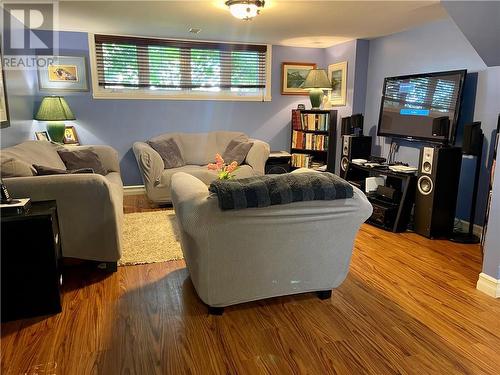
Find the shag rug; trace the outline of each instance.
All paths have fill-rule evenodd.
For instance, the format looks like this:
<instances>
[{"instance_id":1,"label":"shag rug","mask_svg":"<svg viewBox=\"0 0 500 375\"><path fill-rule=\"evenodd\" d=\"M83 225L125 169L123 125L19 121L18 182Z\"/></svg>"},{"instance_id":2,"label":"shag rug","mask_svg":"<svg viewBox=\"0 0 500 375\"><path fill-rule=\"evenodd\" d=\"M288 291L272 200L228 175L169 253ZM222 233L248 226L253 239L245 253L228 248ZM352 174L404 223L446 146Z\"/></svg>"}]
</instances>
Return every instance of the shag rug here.
<instances>
[{"instance_id":1,"label":"shag rug","mask_svg":"<svg viewBox=\"0 0 500 375\"><path fill-rule=\"evenodd\" d=\"M183 259L180 243L180 237L174 211L172 210L156 211L124 214L124 226L122 256L118 265L133 265L151 263L164 262L174 260Z\"/></svg>"}]
</instances>

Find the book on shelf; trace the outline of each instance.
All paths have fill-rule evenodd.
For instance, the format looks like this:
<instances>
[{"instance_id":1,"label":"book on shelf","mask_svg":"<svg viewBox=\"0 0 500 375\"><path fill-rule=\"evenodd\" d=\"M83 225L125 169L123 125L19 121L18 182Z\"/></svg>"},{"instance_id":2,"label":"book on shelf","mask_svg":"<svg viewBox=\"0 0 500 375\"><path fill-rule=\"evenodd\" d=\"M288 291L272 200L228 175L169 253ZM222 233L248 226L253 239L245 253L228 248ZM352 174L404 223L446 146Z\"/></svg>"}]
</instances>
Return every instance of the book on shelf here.
<instances>
[{"instance_id":1,"label":"book on shelf","mask_svg":"<svg viewBox=\"0 0 500 375\"><path fill-rule=\"evenodd\" d=\"M305 133L298 131L294 130L292 134L292 148L295 149L313 150L320 151L324 151L328 150L328 143L329 139L328 135Z\"/></svg>"},{"instance_id":2,"label":"book on shelf","mask_svg":"<svg viewBox=\"0 0 500 375\"><path fill-rule=\"evenodd\" d=\"M328 131L329 125L329 113L299 113L300 117L300 123L296 112L293 115L293 129L297 130L314 131Z\"/></svg>"},{"instance_id":3,"label":"book on shelf","mask_svg":"<svg viewBox=\"0 0 500 375\"><path fill-rule=\"evenodd\" d=\"M299 154L295 153L297 154L292 154L292 167L299 168L305 168L317 170L322 171L322 170L326 170L326 164L320 160L314 160L314 156L307 154Z\"/></svg>"}]
</instances>

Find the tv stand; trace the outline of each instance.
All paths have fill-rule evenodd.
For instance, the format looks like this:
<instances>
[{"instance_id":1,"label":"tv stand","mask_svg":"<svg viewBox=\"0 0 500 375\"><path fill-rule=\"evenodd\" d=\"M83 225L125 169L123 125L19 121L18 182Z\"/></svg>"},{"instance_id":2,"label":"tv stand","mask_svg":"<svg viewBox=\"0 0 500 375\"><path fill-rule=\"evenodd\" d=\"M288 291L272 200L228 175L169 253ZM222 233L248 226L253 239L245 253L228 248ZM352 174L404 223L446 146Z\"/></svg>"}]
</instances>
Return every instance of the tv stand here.
<instances>
[{"instance_id":1,"label":"tv stand","mask_svg":"<svg viewBox=\"0 0 500 375\"><path fill-rule=\"evenodd\" d=\"M374 193L365 193L368 199L372 204L374 210L372 215L366 222L389 231L396 232L403 232L407 230L410 222L411 212L414 204L417 178L415 173L401 173L392 171L387 168L368 167L351 163L348 167L345 180L365 192L365 178L370 177L384 176L386 180L385 185L395 190L395 197L391 200Z\"/></svg>"}]
</instances>

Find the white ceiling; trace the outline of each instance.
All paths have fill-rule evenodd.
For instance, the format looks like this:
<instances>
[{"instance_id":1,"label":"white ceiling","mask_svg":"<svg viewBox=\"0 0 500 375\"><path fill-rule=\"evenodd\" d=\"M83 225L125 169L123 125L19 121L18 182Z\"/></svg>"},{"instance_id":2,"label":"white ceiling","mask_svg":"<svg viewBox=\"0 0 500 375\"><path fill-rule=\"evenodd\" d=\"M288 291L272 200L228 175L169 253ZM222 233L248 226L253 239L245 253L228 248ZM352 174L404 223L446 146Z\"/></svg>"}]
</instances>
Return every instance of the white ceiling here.
<instances>
[{"instance_id":1,"label":"white ceiling","mask_svg":"<svg viewBox=\"0 0 500 375\"><path fill-rule=\"evenodd\" d=\"M261 14L251 21L244 21L233 18L224 4L224 0L200 1L193 0L175 1L71 1L63 0L59 4L59 24L61 30L145 36L264 43L280 45L308 47L326 47L357 38L372 38L390 34L446 17L447 13L440 5L439 0L429 1L300 1L266 0L266 4ZM189 27L202 28L201 32L196 35L189 33Z\"/></svg>"}]
</instances>

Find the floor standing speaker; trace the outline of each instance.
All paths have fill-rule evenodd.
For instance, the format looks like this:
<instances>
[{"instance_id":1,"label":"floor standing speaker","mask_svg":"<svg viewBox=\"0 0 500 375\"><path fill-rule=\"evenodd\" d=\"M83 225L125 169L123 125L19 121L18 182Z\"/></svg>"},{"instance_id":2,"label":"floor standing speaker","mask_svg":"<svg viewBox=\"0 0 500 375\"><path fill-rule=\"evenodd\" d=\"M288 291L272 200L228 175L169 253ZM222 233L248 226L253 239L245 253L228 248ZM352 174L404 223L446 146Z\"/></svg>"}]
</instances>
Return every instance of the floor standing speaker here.
<instances>
[{"instance_id":1,"label":"floor standing speaker","mask_svg":"<svg viewBox=\"0 0 500 375\"><path fill-rule=\"evenodd\" d=\"M449 236L453 231L454 221L460 174L462 155L461 149L456 147L423 147L420 154L420 158L415 203L414 226L415 232L429 238L442 237Z\"/></svg>"},{"instance_id":2,"label":"floor standing speaker","mask_svg":"<svg viewBox=\"0 0 500 375\"><path fill-rule=\"evenodd\" d=\"M364 136L344 135L342 138L342 147L340 163L340 177L345 178L349 164L351 160L360 158L365 159L369 159L371 152L371 148L372 140L371 136Z\"/></svg>"}]
</instances>

